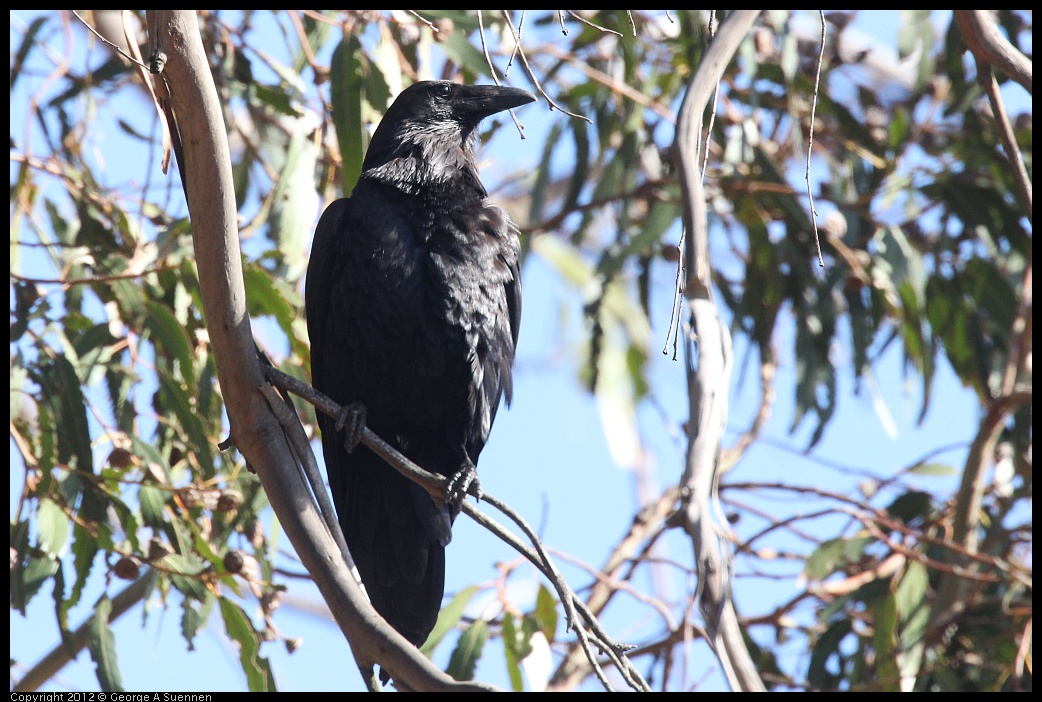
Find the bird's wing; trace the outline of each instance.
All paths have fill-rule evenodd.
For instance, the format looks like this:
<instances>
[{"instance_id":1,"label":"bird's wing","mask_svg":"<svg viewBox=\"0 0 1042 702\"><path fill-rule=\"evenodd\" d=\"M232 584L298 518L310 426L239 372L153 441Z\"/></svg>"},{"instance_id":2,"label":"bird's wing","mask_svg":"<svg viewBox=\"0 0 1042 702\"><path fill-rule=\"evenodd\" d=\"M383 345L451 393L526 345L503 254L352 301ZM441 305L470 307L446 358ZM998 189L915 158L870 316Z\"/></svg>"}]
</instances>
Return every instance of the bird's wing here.
<instances>
[{"instance_id":1,"label":"bird's wing","mask_svg":"<svg viewBox=\"0 0 1042 702\"><path fill-rule=\"evenodd\" d=\"M483 276L483 303L475 310L483 328L472 366L472 377L476 382L471 391L471 426L468 441L468 453L474 463L487 440L501 401L505 396L508 405L512 398L512 370L519 330L521 311L521 283L519 265L519 246L516 227L499 207L487 205L481 219L484 236L478 240L488 248L487 256L474 274Z\"/></svg>"},{"instance_id":2,"label":"bird's wing","mask_svg":"<svg viewBox=\"0 0 1042 702\"><path fill-rule=\"evenodd\" d=\"M336 420L320 412L318 416L330 489L341 527L375 608L404 636L419 646L434 625L443 595L444 547L452 536L448 510L435 505L423 489L399 474L364 445L349 454L344 445L345 433L336 429ZM338 200L328 207L317 225L305 288L305 305L312 350L312 377L314 386L342 405L362 398L373 402L378 410L370 419L386 418L387 407L379 407L372 389L366 390L361 379L372 366L372 357L385 351L379 341L380 328L371 326L373 318L394 320L394 310L383 308L383 299L371 297L380 274L364 262L375 241L392 248L401 225L393 209L374 205L380 198L370 190L358 188L359 198ZM393 379L377 370L378 381L389 385L383 390L393 396ZM372 427L394 442L394 433L384 423Z\"/></svg>"},{"instance_id":3,"label":"bird's wing","mask_svg":"<svg viewBox=\"0 0 1042 702\"><path fill-rule=\"evenodd\" d=\"M335 201L326 208L317 225L312 247L305 284L305 309L308 329L312 351L312 373L313 383L317 388L324 385L324 342L328 320L331 310L331 292L334 288L336 237L336 232L341 231L341 221L346 215L350 206L350 198L344 198Z\"/></svg>"},{"instance_id":4,"label":"bird's wing","mask_svg":"<svg viewBox=\"0 0 1042 702\"><path fill-rule=\"evenodd\" d=\"M505 375L506 379L504 390L508 405L512 399L512 374L511 370L519 336L522 302L520 263L520 246L517 238L518 228L513 222L507 219L508 226L512 232L509 242L510 254L505 262L510 272L510 276L505 285L505 289L512 346Z\"/></svg>"}]
</instances>

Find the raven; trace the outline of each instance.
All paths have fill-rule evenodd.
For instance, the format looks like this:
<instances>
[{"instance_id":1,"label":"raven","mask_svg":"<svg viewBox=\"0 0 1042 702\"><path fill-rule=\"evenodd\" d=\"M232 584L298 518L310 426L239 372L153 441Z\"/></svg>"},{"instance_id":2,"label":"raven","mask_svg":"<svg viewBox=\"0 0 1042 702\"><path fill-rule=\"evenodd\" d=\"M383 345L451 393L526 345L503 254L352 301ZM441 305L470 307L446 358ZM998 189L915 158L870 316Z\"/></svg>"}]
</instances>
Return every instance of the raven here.
<instances>
[{"instance_id":1,"label":"raven","mask_svg":"<svg viewBox=\"0 0 1042 702\"><path fill-rule=\"evenodd\" d=\"M473 146L477 126L484 117L536 100L528 91L508 87L463 85L447 81L423 81L402 90L372 136L356 187L348 198L336 200L324 212L317 226L305 285L305 308L311 339L313 386L342 405L359 401L365 408L365 425L421 467L451 478L451 495L459 501L475 476L478 456L486 442L502 396L511 399L512 370L521 312L518 230L503 210L491 204L479 177ZM393 627L416 646L423 643L434 626L444 593L444 552L459 503L437 504L422 487L403 477L365 446L349 449L356 441L342 432L335 418L319 415L329 484L342 530L373 606Z\"/></svg>"}]
</instances>

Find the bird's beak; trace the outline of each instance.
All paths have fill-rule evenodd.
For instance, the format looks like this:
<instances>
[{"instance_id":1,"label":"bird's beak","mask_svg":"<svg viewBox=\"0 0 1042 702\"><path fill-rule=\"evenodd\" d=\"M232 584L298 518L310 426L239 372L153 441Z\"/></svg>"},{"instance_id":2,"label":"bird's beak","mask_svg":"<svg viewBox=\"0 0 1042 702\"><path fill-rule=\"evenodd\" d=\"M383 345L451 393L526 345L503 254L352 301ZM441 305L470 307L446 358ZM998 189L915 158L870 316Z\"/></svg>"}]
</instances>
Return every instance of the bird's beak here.
<instances>
[{"instance_id":1,"label":"bird's beak","mask_svg":"<svg viewBox=\"0 0 1042 702\"><path fill-rule=\"evenodd\" d=\"M536 97L527 91L518 88L489 85L463 85L458 97L458 106L469 115L479 120L496 113L535 101Z\"/></svg>"}]
</instances>

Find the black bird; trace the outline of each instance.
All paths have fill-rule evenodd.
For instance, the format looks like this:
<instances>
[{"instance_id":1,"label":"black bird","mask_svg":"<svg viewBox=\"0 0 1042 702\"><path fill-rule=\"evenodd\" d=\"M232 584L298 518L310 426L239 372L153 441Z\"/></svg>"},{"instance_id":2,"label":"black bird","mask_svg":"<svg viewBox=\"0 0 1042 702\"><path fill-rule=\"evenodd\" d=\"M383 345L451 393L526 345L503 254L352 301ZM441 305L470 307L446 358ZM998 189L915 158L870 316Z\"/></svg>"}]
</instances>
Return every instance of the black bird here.
<instances>
[{"instance_id":1,"label":"black bird","mask_svg":"<svg viewBox=\"0 0 1042 702\"><path fill-rule=\"evenodd\" d=\"M536 100L528 91L507 87L463 85L446 81L425 81L405 89L391 105L371 139L356 187L349 198L337 200L326 209L316 229L305 289L314 386L342 405L358 401L366 407L365 425L423 468L451 478L458 498L467 490L502 397L511 400L511 376L521 312L518 230L503 210L491 204L479 177L473 146L477 126L484 117ZM444 590L445 550L459 503L436 504L425 490L401 475L363 445L349 452L335 419L320 414L323 447L331 491L344 535L374 608L412 644L422 645L435 624Z\"/></svg>"}]
</instances>

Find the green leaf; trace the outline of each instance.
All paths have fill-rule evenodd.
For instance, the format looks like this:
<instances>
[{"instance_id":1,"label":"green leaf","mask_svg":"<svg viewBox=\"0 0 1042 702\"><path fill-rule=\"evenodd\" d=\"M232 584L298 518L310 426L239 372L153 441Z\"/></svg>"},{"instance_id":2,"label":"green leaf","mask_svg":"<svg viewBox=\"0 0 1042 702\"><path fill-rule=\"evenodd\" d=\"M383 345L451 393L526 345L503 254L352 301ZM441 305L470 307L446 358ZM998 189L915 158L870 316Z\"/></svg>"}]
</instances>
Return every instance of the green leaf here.
<instances>
[{"instance_id":1,"label":"green leaf","mask_svg":"<svg viewBox=\"0 0 1042 702\"><path fill-rule=\"evenodd\" d=\"M52 558L59 559L65 554L67 546L70 528L70 520L61 507L51 500L45 498L40 501L40 505L37 517L38 545L41 550Z\"/></svg>"},{"instance_id":2,"label":"green leaf","mask_svg":"<svg viewBox=\"0 0 1042 702\"><path fill-rule=\"evenodd\" d=\"M810 580L823 580L846 564L859 560L867 546L875 541L874 537L864 536L851 538L838 538L825 541L807 558L804 568L804 575Z\"/></svg>"},{"instance_id":3,"label":"green leaf","mask_svg":"<svg viewBox=\"0 0 1042 702\"><path fill-rule=\"evenodd\" d=\"M532 250L551 265L566 282L580 288L589 284L593 277L594 269L590 263L582 257L576 248L552 236L538 236L532 238Z\"/></svg>"},{"instance_id":4,"label":"green leaf","mask_svg":"<svg viewBox=\"0 0 1042 702\"><path fill-rule=\"evenodd\" d=\"M10 607L25 616L25 608L32 594L26 590L25 575L29 549L29 520L22 520L10 523L9 535L12 563L9 574L10 582Z\"/></svg>"},{"instance_id":5,"label":"green leaf","mask_svg":"<svg viewBox=\"0 0 1042 702\"><path fill-rule=\"evenodd\" d=\"M364 115L365 85L364 77L368 69L368 61L357 36L352 34L340 42L334 51L330 66L331 97L332 119L335 127L342 160L342 187L344 195L349 195L358 179L368 141L368 137L363 120Z\"/></svg>"},{"instance_id":6,"label":"green leaf","mask_svg":"<svg viewBox=\"0 0 1042 702\"><path fill-rule=\"evenodd\" d=\"M948 476L957 474L958 470L954 467L947 464L937 463L921 463L910 468L908 472L914 474L923 475Z\"/></svg>"},{"instance_id":7,"label":"green leaf","mask_svg":"<svg viewBox=\"0 0 1042 702\"><path fill-rule=\"evenodd\" d=\"M804 575L808 578L814 580L822 580L835 571L842 558L843 549L845 545L845 539L832 539L824 542L815 549L807 559L804 566Z\"/></svg>"},{"instance_id":8,"label":"green leaf","mask_svg":"<svg viewBox=\"0 0 1042 702\"><path fill-rule=\"evenodd\" d=\"M461 635L451 656L446 672L455 679L461 681L473 679L477 662L481 656L488 637L488 626L484 620L478 619L471 624Z\"/></svg>"},{"instance_id":9,"label":"green leaf","mask_svg":"<svg viewBox=\"0 0 1042 702\"><path fill-rule=\"evenodd\" d=\"M177 554L168 554L161 559L160 563L162 568L171 572L170 577L172 583L182 594L202 602L210 596L210 592L200 576L205 566L197 557L187 557Z\"/></svg>"},{"instance_id":10,"label":"green leaf","mask_svg":"<svg viewBox=\"0 0 1042 702\"><path fill-rule=\"evenodd\" d=\"M907 649L919 642L925 630L929 612L929 603L927 599L929 587L929 577L926 567L920 561L909 560L895 591L895 600L896 610L904 627L901 633L902 648ZM927 615L925 620L922 615Z\"/></svg>"},{"instance_id":11,"label":"green leaf","mask_svg":"<svg viewBox=\"0 0 1042 702\"><path fill-rule=\"evenodd\" d=\"M30 557L23 573L21 587L23 594L23 603L27 604L47 580L51 579L59 569L59 562L50 558L40 557Z\"/></svg>"},{"instance_id":12,"label":"green leaf","mask_svg":"<svg viewBox=\"0 0 1042 702\"><path fill-rule=\"evenodd\" d=\"M52 599L54 604L57 623L60 634L63 640L69 640L70 633L68 626L68 613L71 603L65 596L65 586L64 571L60 563L54 574L54 583L52 589Z\"/></svg>"},{"instance_id":13,"label":"green leaf","mask_svg":"<svg viewBox=\"0 0 1042 702\"><path fill-rule=\"evenodd\" d=\"M470 586L458 592L447 605L443 607L439 613L435 626L425 642L420 648L421 652L429 658L444 636L456 626L473 596L478 590L478 586Z\"/></svg>"},{"instance_id":14,"label":"green leaf","mask_svg":"<svg viewBox=\"0 0 1042 702\"><path fill-rule=\"evenodd\" d=\"M251 316L271 315L288 338L295 354L307 359L310 353L295 325L298 317L297 312L302 302L298 293L282 281L275 278L261 266L252 262L244 262L243 274L249 309Z\"/></svg>"},{"instance_id":15,"label":"green leaf","mask_svg":"<svg viewBox=\"0 0 1042 702\"><path fill-rule=\"evenodd\" d=\"M79 360L76 364L82 384L89 387L99 380L112 360L120 351L121 340L115 338L111 334L107 323L93 325L86 329L74 341L74 347Z\"/></svg>"},{"instance_id":16,"label":"green leaf","mask_svg":"<svg viewBox=\"0 0 1042 702\"><path fill-rule=\"evenodd\" d=\"M549 642L553 643L556 639L556 632L558 621L557 600L547 587L541 584L537 593L536 604L533 615L541 630Z\"/></svg>"},{"instance_id":17,"label":"green leaf","mask_svg":"<svg viewBox=\"0 0 1042 702\"><path fill-rule=\"evenodd\" d=\"M932 499L929 493L918 491L911 491L897 497L887 508L887 512L908 524L928 515L931 509Z\"/></svg>"},{"instance_id":18,"label":"green leaf","mask_svg":"<svg viewBox=\"0 0 1042 702\"><path fill-rule=\"evenodd\" d=\"M78 604L84 588L92 570L96 555L100 551L99 544L100 538L95 534L91 534L81 526L77 524L74 528L74 538L72 547L76 577L68 602L70 608ZM106 549L110 546L106 544Z\"/></svg>"},{"instance_id":19,"label":"green leaf","mask_svg":"<svg viewBox=\"0 0 1042 702\"><path fill-rule=\"evenodd\" d=\"M115 640L109 625L109 618L111 613L112 605L107 595L103 595L95 605L94 614L90 624L88 635L88 646L92 659L95 663L97 677L102 690L108 692L122 692L123 688L115 650Z\"/></svg>"},{"instance_id":20,"label":"green leaf","mask_svg":"<svg viewBox=\"0 0 1042 702\"><path fill-rule=\"evenodd\" d=\"M250 88L256 98L259 102L272 108L275 112L292 117L298 117L302 114L293 103L291 95L285 90L280 88L267 86L259 83L253 83Z\"/></svg>"},{"instance_id":21,"label":"green leaf","mask_svg":"<svg viewBox=\"0 0 1042 702\"><path fill-rule=\"evenodd\" d=\"M206 619L201 615L200 610L202 606L198 601L190 598L183 598L182 603L181 630L182 635L186 642L189 651L195 651L194 639L198 632L206 624Z\"/></svg>"},{"instance_id":22,"label":"green leaf","mask_svg":"<svg viewBox=\"0 0 1042 702\"><path fill-rule=\"evenodd\" d=\"M176 380L166 371L157 369L165 407L172 411L185 434L191 453L196 454L199 467L208 478L213 472L213 446L203 425L202 419L192 406L189 395L194 388L188 388Z\"/></svg>"},{"instance_id":23,"label":"green leaf","mask_svg":"<svg viewBox=\"0 0 1042 702\"><path fill-rule=\"evenodd\" d=\"M160 529L166 524L166 517L164 508L170 493L148 484L139 487L138 497L143 524L147 526Z\"/></svg>"},{"instance_id":24,"label":"green leaf","mask_svg":"<svg viewBox=\"0 0 1042 702\"><path fill-rule=\"evenodd\" d=\"M519 655L521 632L516 628L514 616L508 612L504 612L502 618L502 639L504 644L507 669L512 689L516 692L522 692L524 688L522 672L519 664L522 657Z\"/></svg>"},{"instance_id":25,"label":"green leaf","mask_svg":"<svg viewBox=\"0 0 1042 702\"><path fill-rule=\"evenodd\" d=\"M169 475L170 467L167 461L154 444L148 442L131 433L132 450L133 454L141 460L142 464L149 465L149 470L158 470L161 475L167 480L169 480Z\"/></svg>"},{"instance_id":26,"label":"green leaf","mask_svg":"<svg viewBox=\"0 0 1042 702\"><path fill-rule=\"evenodd\" d=\"M177 362L177 368L188 387L194 387L196 383L194 368L194 362L191 344L187 333L184 328L172 313L165 305L152 301L146 301L147 314L145 320L145 326L151 332L157 355L168 354Z\"/></svg>"},{"instance_id":27,"label":"green leaf","mask_svg":"<svg viewBox=\"0 0 1042 702\"><path fill-rule=\"evenodd\" d=\"M470 40L465 32L453 31L446 37L439 36L440 41L438 45L453 62L462 69L476 77L488 75L488 64L483 55Z\"/></svg>"},{"instance_id":28,"label":"green leaf","mask_svg":"<svg viewBox=\"0 0 1042 702\"><path fill-rule=\"evenodd\" d=\"M37 44L37 36L49 18L48 14L35 18L26 30L18 49L11 61L11 65L9 82L10 90L13 94L17 80L21 74L21 70L29 53Z\"/></svg>"},{"instance_id":29,"label":"green leaf","mask_svg":"<svg viewBox=\"0 0 1042 702\"><path fill-rule=\"evenodd\" d=\"M898 615L894 596L888 592L876 607L875 627L873 635L873 645L876 652L879 683L884 690L894 692L900 691L900 676L896 658L897 654L897 643Z\"/></svg>"},{"instance_id":30,"label":"green leaf","mask_svg":"<svg viewBox=\"0 0 1042 702\"><path fill-rule=\"evenodd\" d=\"M55 420L55 428L57 435L58 460L76 469L89 473L94 472L93 457L85 400L76 370L65 355L57 355L52 362L40 366L38 380L43 400L51 407ZM79 491L79 479L69 484L74 486L73 499Z\"/></svg>"},{"instance_id":31,"label":"green leaf","mask_svg":"<svg viewBox=\"0 0 1042 702\"><path fill-rule=\"evenodd\" d=\"M247 679L249 690L253 692L273 692L277 691L273 674L268 660L260 656L261 639L241 607L226 598L220 598L220 609L226 632L230 638L238 644L240 652L240 662Z\"/></svg>"},{"instance_id":32,"label":"green leaf","mask_svg":"<svg viewBox=\"0 0 1042 702\"><path fill-rule=\"evenodd\" d=\"M842 657L840 646L841 642L853 630L850 620L844 619L834 623L814 642L808 667L807 680L811 687L818 689L832 689L835 685L835 675L829 672L826 665L831 657L835 655Z\"/></svg>"},{"instance_id":33,"label":"green leaf","mask_svg":"<svg viewBox=\"0 0 1042 702\"><path fill-rule=\"evenodd\" d=\"M278 265L275 272L282 278L295 281L301 277L307 265L306 242L312 231L318 208L318 195L315 188L315 177L319 148L313 136L318 119L310 113L303 118L295 120L285 126L290 132L285 159L271 197L271 206L267 221L269 238L276 244Z\"/></svg>"},{"instance_id":34,"label":"green leaf","mask_svg":"<svg viewBox=\"0 0 1042 702\"><path fill-rule=\"evenodd\" d=\"M812 411L818 416L818 423L811 437L808 448L813 447L821 438L825 428L836 409L836 374L829 355L831 342L834 337L837 311L832 296L823 285L821 289L806 288L796 302L795 308L797 313L796 362L797 385L796 390L796 408L790 430L794 431L805 416Z\"/></svg>"},{"instance_id":35,"label":"green leaf","mask_svg":"<svg viewBox=\"0 0 1042 702\"><path fill-rule=\"evenodd\" d=\"M766 224L748 216L751 223L747 225L748 243L750 249L745 271L745 289L741 302L740 313L752 319L752 336L761 350L761 354L772 353L771 346L779 308L785 298L785 290L788 284L782 272L779 248L771 242Z\"/></svg>"}]
</instances>

